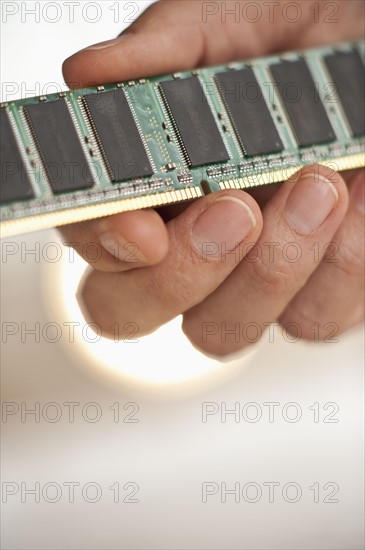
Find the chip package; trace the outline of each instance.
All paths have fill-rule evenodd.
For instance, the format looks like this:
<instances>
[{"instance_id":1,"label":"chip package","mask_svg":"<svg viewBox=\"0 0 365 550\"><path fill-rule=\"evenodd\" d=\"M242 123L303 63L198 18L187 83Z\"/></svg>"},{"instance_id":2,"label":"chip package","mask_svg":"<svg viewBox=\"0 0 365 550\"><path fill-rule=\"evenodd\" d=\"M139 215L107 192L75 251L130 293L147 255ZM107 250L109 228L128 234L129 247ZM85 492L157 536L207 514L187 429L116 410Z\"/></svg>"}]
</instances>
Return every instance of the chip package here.
<instances>
[{"instance_id":1,"label":"chip package","mask_svg":"<svg viewBox=\"0 0 365 550\"><path fill-rule=\"evenodd\" d=\"M246 155L251 156L282 151L284 147L263 95L262 90L259 85L252 68L248 67L241 70L218 73L215 77L216 81L243 150Z\"/></svg>"},{"instance_id":2,"label":"chip package","mask_svg":"<svg viewBox=\"0 0 365 550\"><path fill-rule=\"evenodd\" d=\"M182 143L183 148L187 155L190 167L195 167L208 164L227 161L229 156L211 110L209 106L207 98L197 77L173 80L162 82L160 86L175 126Z\"/></svg>"},{"instance_id":3,"label":"chip package","mask_svg":"<svg viewBox=\"0 0 365 550\"><path fill-rule=\"evenodd\" d=\"M73 122L65 100L59 99L55 101L43 102L26 106L24 110L30 126L37 147L50 183L55 193L62 193L91 187L95 184L90 167L78 137L76 128Z\"/></svg>"},{"instance_id":4,"label":"chip package","mask_svg":"<svg viewBox=\"0 0 365 550\"><path fill-rule=\"evenodd\" d=\"M340 52L324 57L324 62L326 65L331 78L334 83L353 136L360 136L365 134L365 73L364 64L357 50L352 51Z\"/></svg>"},{"instance_id":5,"label":"chip package","mask_svg":"<svg viewBox=\"0 0 365 550\"><path fill-rule=\"evenodd\" d=\"M83 96L85 106L110 175L113 182L134 179L152 175L153 171L126 97L122 89L96 94L90 94Z\"/></svg>"},{"instance_id":6,"label":"chip package","mask_svg":"<svg viewBox=\"0 0 365 550\"><path fill-rule=\"evenodd\" d=\"M35 196L27 169L20 150L7 112L3 109L0 110L0 134L1 156L1 173L0 196L0 203L6 203L16 201L22 201L33 198Z\"/></svg>"},{"instance_id":7,"label":"chip package","mask_svg":"<svg viewBox=\"0 0 365 550\"><path fill-rule=\"evenodd\" d=\"M312 145L335 141L336 137L320 97L315 83L305 59L300 59L293 61L286 61L269 66L272 74L282 102L290 122L293 128L298 145L302 147Z\"/></svg>"}]
</instances>

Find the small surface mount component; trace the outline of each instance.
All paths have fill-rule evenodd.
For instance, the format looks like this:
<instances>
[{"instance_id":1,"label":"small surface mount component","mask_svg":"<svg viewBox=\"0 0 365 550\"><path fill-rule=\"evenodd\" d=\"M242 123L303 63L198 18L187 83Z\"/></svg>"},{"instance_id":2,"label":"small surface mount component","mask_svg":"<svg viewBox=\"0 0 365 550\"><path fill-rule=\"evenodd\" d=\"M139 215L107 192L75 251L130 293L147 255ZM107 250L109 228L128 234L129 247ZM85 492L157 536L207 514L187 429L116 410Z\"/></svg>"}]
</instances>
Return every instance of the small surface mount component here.
<instances>
[{"instance_id":1,"label":"small surface mount component","mask_svg":"<svg viewBox=\"0 0 365 550\"><path fill-rule=\"evenodd\" d=\"M221 189L241 189L285 180L306 164L320 163L337 170L357 168L365 165L364 57L365 42L360 41L353 43L343 43L213 67L127 82L121 82L2 103L0 109L1 153L1 185L0 189L1 235L5 236L114 214L118 212L147 208L193 199Z\"/></svg>"}]
</instances>

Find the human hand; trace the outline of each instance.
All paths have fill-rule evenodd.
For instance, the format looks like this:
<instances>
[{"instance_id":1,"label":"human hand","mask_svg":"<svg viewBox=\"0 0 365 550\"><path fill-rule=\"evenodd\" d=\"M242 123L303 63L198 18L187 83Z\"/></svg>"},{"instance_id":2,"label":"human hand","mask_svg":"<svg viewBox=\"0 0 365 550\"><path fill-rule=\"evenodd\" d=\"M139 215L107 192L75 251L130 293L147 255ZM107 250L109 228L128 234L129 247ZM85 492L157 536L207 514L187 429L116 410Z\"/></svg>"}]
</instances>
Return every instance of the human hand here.
<instances>
[{"instance_id":1,"label":"human hand","mask_svg":"<svg viewBox=\"0 0 365 550\"><path fill-rule=\"evenodd\" d=\"M343 177L319 165L306 168L287 182L250 193L235 190L218 192L198 200L166 224L155 210L122 213L115 216L65 227L62 231L66 241L79 243L75 248L81 252L87 243L96 242L101 251L101 259L92 265L94 270L83 283L80 295L87 318L97 323L106 335L115 335L115 325L119 327L120 339L126 336L123 328L132 320L139 328L139 335L148 333L182 313L184 331L193 344L205 353L223 356L236 351L255 340L244 338L246 326L258 327L257 338L268 324L277 320L290 331L300 329L301 337L322 339L329 336L331 323L342 332L364 318L364 171L347 172ZM202 18L207 5L222 5L195 0L175 2L167 0L153 5L117 39L89 47L66 60L63 68L66 81L73 87L131 79L268 54L274 52L357 38L364 33L364 4L355 0L344 2L320 2L316 15L305 0L299 4L303 13L296 23L289 22L294 16L284 11L289 3L281 2L274 12L262 8L262 17L253 24L243 18L238 24L231 15L222 23L220 11ZM218 251L215 257L203 253L206 243L214 243ZM338 12L333 17L327 12L329 4L338 6ZM239 334L224 337L224 333L239 326ZM228 12L237 2L224 2Z\"/></svg>"}]
</instances>

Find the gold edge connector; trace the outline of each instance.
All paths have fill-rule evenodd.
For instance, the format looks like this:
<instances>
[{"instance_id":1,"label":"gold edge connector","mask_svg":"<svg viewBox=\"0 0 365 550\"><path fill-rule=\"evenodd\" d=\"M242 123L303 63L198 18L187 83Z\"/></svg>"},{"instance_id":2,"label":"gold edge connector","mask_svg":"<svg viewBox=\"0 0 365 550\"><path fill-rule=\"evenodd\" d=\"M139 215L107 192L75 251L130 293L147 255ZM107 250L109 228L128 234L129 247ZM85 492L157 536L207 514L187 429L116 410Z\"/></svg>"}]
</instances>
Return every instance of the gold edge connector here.
<instances>
[{"instance_id":1,"label":"gold edge connector","mask_svg":"<svg viewBox=\"0 0 365 550\"><path fill-rule=\"evenodd\" d=\"M185 189L167 191L139 197L131 197L99 204L81 206L61 211L52 212L16 219L2 221L0 225L0 235L2 239L28 232L104 217L126 211L155 207L201 197L203 193L199 187L190 187ZM297 171L308 164L304 164L291 167L283 167L277 170L265 172L219 182L220 189L239 189L283 181L294 175ZM324 160L318 163L337 171L348 170L365 166L365 153L357 153L335 159Z\"/></svg>"},{"instance_id":2,"label":"gold edge connector","mask_svg":"<svg viewBox=\"0 0 365 550\"><path fill-rule=\"evenodd\" d=\"M167 191L150 195L146 195L141 197L131 197L99 204L87 205L62 211L50 212L23 218L8 220L1 222L0 227L1 229L0 234L1 238L6 238L28 232L40 230L103 217L127 211L131 211L139 209L155 207L201 197L202 193L201 189L197 187L190 187L185 189Z\"/></svg>"},{"instance_id":3,"label":"gold edge connector","mask_svg":"<svg viewBox=\"0 0 365 550\"><path fill-rule=\"evenodd\" d=\"M303 163L304 164L293 167L283 167L277 170L276 170L254 174L254 173L241 177L219 182L219 186L221 190L230 189L243 189L266 184L281 182L289 178L301 169L309 164ZM365 153L361 152L343 157L329 159L317 162L317 164L326 166L335 171L341 171L364 167L365 165Z\"/></svg>"}]
</instances>

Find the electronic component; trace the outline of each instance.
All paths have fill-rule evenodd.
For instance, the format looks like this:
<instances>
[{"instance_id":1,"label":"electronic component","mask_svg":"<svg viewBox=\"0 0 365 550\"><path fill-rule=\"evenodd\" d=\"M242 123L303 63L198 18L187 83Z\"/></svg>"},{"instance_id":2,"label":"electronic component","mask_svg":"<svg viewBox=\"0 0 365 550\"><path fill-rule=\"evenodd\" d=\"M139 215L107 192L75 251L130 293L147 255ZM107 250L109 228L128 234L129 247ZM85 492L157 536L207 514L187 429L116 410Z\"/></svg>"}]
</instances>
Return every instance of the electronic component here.
<instances>
[{"instance_id":1,"label":"electronic component","mask_svg":"<svg viewBox=\"0 0 365 550\"><path fill-rule=\"evenodd\" d=\"M255 75L250 67L241 70L215 74L215 79L231 119L234 128L244 153L249 156L283 151L284 146L281 140L277 129L272 118Z\"/></svg>"},{"instance_id":2,"label":"electronic component","mask_svg":"<svg viewBox=\"0 0 365 550\"><path fill-rule=\"evenodd\" d=\"M75 127L65 100L60 99L55 101L45 101L40 103L27 105L24 110L48 178L54 192L61 193L88 188L95 184Z\"/></svg>"},{"instance_id":3,"label":"electronic component","mask_svg":"<svg viewBox=\"0 0 365 550\"><path fill-rule=\"evenodd\" d=\"M86 94L83 99L90 121L112 182L124 181L152 175L153 171L135 121L123 89L95 94Z\"/></svg>"},{"instance_id":4,"label":"electronic component","mask_svg":"<svg viewBox=\"0 0 365 550\"><path fill-rule=\"evenodd\" d=\"M183 147L187 154L190 167L195 167L208 164L221 162L229 160L229 156L217 126L210 108L205 94L197 76L183 79L161 82L160 87L162 91L174 124Z\"/></svg>"},{"instance_id":5,"label":"electronic component","mask_svg":"<svg viewBox=\"0 0 365 550\"><path fill-rule=\"evenodd\" d=\"M74 90L2 103L0 107L1 145L1 235L6 236L115 214L124 211L155 207L193 199L224 189L243 189L285 180L305 165L320 163L338 171L365 166L364 105L364 73L365 41L354 42L331 45L212 67L127 82L107 83L81 90Z\"/></svg>"},{"instance_id":6,"label":"electronic component","mask_svg":"<svg viewBox=\"0 0 365 550\"><path fill-rule=\"evenodd\" d=\"M348 52L337 52L336 54L324 57L324 61L327 67L329 73L335 84L337 93L340 99L343 110L346 116L353 136L365 135L365 74L364 65L357 50Z\"/></svg>"},{"instance_id":7,"label":"electronic component","mask_svg":"<svg viewBox=\"0 0 365 550\"><path fill-rule=\"evenodd\" d=\"M17 143L9 118L9 116L4 107L0 112L0 118L1 172L0 197L0 202L5 203L11 201L18 201L30 199L35 196L31 183L30 178Z\"/></svg>"},{"instance_id":8,"label":"electronic component","mask_svg":"<svg viewBox=\"0 0 365 550\"><path fill-rule=\"evenodd\" d=\"M298 142L298 145L302 147L312 145L331 142L336 139L334 132L326 112L322 103L314 81L307 64L303 58L295 61L282 61L281 63L271 65L270 69L279 92L281 99Z\"/></svg>"}]
</instances>

